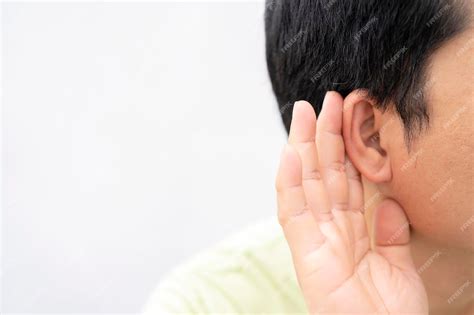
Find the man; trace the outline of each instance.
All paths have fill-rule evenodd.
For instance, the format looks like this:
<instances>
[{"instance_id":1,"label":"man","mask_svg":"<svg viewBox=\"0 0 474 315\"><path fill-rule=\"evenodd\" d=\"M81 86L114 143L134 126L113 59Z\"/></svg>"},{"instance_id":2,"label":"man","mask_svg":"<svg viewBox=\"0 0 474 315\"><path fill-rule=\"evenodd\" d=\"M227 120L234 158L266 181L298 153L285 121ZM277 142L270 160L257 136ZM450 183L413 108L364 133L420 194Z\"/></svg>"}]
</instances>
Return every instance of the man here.
<instances>
[{"instance_id":1,"label":"man","mask_svg":"<svg viewBox=\"0 0 474 315\"><path fill-rule=\"evenodd\" d=\"M266 14L267 60L273 86L289 136L289 142L282 154L277 183L280 222L291 250L296 274L310 313L469 314L474 313L472 284L473 256L473 128L474 66L472 53L467 52L474 41L471 1L355 1L283 0L270 4ZM292 111L289 105L298 100L307 100L296 103Z\"/></svg>"},{"instance_id":2,"label":"man","mask_svg":"<svg viewBox=\"0 0 474 315\"><path fill-rule=\"evenodd\" d=\"M269 0L266 4L265 24L268 69L285 127L289 133L289 142L283 151L276 182L279 208L278 217L291 251L291 257L284 239L273 224L266 223L246 231L179 268L162 283L147 308L147 313L266 313L293 314L306 312L329 314L473 314L473 304L473 137L474 62L472 56L474 40L472 1L407 0L365 1L343 0ZM292 259L297 279L291 267Z\"/></svg>"}]
</instances>

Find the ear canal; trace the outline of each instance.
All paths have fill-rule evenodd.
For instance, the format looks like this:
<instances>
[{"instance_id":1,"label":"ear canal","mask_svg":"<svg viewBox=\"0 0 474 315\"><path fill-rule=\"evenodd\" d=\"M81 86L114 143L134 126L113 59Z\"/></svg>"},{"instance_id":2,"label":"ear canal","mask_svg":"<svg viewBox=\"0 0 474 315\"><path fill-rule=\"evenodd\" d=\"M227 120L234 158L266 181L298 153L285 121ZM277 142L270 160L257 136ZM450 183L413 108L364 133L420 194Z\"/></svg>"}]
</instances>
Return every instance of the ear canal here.
<instances>
[{"instance_id":1,"label":"ear canal","mask_svg":"<svg viewBox=\"0 0 474 315\"><path fill-rule=\"evenodd\" d=\"M380 142L380 133L377 131L376 131L367 139L369 140L365 141L365 145L374 149L379 152L382 156L385 156L386 155L386 151L381 147Z\"/></svg>"},{"instance_id":2,"label":"ear canal","mask_svg":"<svg viewBox=\"0 0 474 315\"><path fill-rule=\"evenodd\" d=\"M369 118L366 118L360 127L360 132L362 140L363 141L365 146L370 147L376 150L381 154L384 155L385 153L380 144L380 135L379 131L375 128L375 117L372 113Z\"/></svg>"}]
</instances>

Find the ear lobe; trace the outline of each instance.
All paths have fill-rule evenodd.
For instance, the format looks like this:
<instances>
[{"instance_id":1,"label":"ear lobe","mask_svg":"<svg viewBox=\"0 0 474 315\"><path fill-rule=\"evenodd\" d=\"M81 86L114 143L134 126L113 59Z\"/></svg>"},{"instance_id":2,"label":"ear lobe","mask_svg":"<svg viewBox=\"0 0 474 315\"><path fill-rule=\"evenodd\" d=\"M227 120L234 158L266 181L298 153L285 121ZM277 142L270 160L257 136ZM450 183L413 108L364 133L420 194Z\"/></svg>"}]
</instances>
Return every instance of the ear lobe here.
<instances>
[{"instance_id":1,"label":"ear lobe","mask_svg":"<svg viewBox=\"0 0 474 315\"><path fill-rule=\"evenodd\" d=\"M382 117L381 112L373 106L376 104L373 99L369 98L367 93L362 90L356 90L349 94L344 100L343 123L343 135L347 153L354 166L359 170L362 175L372 182L377 183L388 182L391 178L391 167L389 157L386 151L381 144L381 137L384 135L380 133L382 122Z\"/></svg>"}]
</instances>

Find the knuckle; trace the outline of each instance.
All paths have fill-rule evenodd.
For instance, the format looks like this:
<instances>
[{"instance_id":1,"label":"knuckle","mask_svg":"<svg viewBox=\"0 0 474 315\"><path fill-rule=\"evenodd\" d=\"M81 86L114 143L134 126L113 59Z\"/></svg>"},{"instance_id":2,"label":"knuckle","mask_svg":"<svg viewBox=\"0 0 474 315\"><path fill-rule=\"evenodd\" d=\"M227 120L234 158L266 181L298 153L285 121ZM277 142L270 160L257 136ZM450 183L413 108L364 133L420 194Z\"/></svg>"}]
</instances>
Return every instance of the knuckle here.
<instances>
[{"instance_id":1,"label":"knuckle","mask_svg":"<svg viewBox=\"0 0 474 315\"><path fill-rule=\"evenodd\" d=\"M339 172L345 172L346 168L346 166L344 162L340 161L333 161L327 165L327 169Z\"/></svg>"},{"instance_id":2,"label":"knuckle","mask_svg":"<svg viewBox=\"0 0 474 315\"><path fill-rule=\"evenodd\" d=\"M315 144L314 139L310 139L306 141L304 141L297 143L297 146L302 153L307 153L305 152L311 151L315 148Z\"/></svg>"},{"instance_id":3,"label":"knuckle","mask_svg":"<svg viewBox=\"0 0 474 315\"><path fill-rule=\"evenodd\" d=\"M292 209L288 211L278 211L278 221L281 227L283 228L287 227L290 223L296 219L300 218L305 215L309 213L309 209L306 205L301 208L296 210Z\"/></svg>"},{"instance_id":4,"label":"knuckle","mask_svg":"<svg viewBox=\"0 0 474 315\"><path fill-rule=\"evenodd\" d=\"M274 187L275 185L275 190L280 194L284 191L284 187L285 187L281 179L280 180L280 176L276 176L278 177L275 179Z\"/></svg>"},{"instance_id":5,"label":"knuckle","mask_svg":"<svg viewBox=\"0 0 474 315\"><path fill-rule=\"evenodd\" d=\"M348 179L354 180L357 181L361 181L361 175L358 173L352 173L348 174Z\"/></svg>"},{"instance_id":6,"label":"knuckle","mask_svg":"<svg viewBox=\"0 0 474 315\"><path fill-rule=\"evenodd\" d=\"M321 180L322 178L320 171L316 169L315 169L306 173L304 177L304 180Z\"/></svg>"},{"instance_id":7,"label":"knuckle","mask_svg":"<svg viewBox=\"0 0 474 315\"><path fill-rule=\"evenodd\" d=\"M331 127L327 125L323 125L322 128L323 133L327 136L332 137L336 136L337 137L341 137L341 132L339 130L335 130Z\"/></svg>"},{"instance_id":8,"label":"knuckle","mask_svg":"<svg viewBox=\"0 0 474 315\"><path fill-rule=\"evenodd\" d=\"M278 221L280 225L280 226L284 228L285 227L288 220L286 215L284 215L280 212L278 212Z\"/></svg>"},{"instance_id":9,"label":"knuckle","mask_svg":"<svg viewBox=\"0 0 474 315\"><path fill-rule=\"evenodd\" d=\"M333 210L343 211L347 211L349 208L349 203L347 202L335 202L333 206Z\"/></svg>"}]
</instances>

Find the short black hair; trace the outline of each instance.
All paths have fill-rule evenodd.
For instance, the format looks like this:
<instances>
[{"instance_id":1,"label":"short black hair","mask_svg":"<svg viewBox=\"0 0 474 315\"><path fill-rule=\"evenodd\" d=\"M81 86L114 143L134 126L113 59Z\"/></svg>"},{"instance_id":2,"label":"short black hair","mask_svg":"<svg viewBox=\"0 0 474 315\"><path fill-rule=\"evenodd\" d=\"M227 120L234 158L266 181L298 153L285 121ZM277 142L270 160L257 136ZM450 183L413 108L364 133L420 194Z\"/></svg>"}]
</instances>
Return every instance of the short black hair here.
<instances>
[{"instance_id":1,"label":"short black hair","mask_svg":"<svg viewBox=\"0 0 474 315\"><path fill-rule=\"evenodd\" d=\"M303 99L309 101L319 114L325 93L330 90L337 91L345 97L353 90L364 89L377 101L377 107L385 111L392 102L404 125L406 138L409 142L416 131L421 131L429 122L429 110L423 94L430 55L442 44L464 30L470 23L470 6L464 1L418 0L267 0L265 13L266 57L269 74L286 130L289 132L293 102Z\"/></svg>"}]
</instances>

